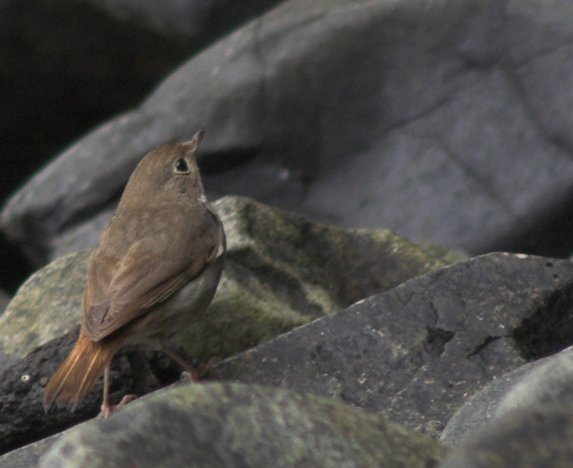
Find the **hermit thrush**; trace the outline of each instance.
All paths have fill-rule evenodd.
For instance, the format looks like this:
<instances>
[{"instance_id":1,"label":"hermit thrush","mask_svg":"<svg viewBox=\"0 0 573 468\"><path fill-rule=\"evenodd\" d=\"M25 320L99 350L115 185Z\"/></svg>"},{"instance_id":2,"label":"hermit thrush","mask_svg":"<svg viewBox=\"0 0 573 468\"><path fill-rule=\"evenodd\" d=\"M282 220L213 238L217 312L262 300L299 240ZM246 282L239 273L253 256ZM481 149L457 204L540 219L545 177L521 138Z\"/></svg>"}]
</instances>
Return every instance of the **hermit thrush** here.
<instances>
[{"instance_id":1,"label":"hermit thrush","mask_svg":"<svg viewBox=\"0 0 573 468\"><path fill-rule=\"evenodd\" d=\"M109 401L109 368L112 357L122 345L135 343L152 344L182 362L165 347L165 342L191 322L199 319L214 295L222 272L226 243L222 223L206 199L195 157L204 132L200 131L190 141L158 148L146 155L133 172L126 186L114 216L100 237L100 242L89 264L87 282L83 298L83 318L79 338L65 361L51 378L44 390L44 407L47 411L54 401L66 402L74 408L94 385L102 370L104 374L104 387L102 411L107 417L111 409Z\"/></svg>"}]
</instances>

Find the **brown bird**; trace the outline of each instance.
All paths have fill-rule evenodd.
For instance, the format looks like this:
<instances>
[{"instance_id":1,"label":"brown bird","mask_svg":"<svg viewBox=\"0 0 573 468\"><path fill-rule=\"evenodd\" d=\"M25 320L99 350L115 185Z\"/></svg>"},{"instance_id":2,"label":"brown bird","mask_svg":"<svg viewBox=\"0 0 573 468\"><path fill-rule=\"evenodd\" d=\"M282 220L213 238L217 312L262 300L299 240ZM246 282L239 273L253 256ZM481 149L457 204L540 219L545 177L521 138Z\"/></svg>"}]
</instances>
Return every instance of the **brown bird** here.
<instances>
[{"instance_id":1,"label":"brown bird","mask_svg":"<svg viewBox=\"0 0 573 468\"><path fill-rule=\"evenodd\" d=\"M195 320L199 319L214 295L222 272L226 242L222 223L206 199L195 157L204 133L202 129L190 141L158 148L145 156L133 172L126 186L114 216L100 237L99 245L90 261L86 286L83 298L83 317L79 338L67 358L51 378L44 390L43 402L46 412L55 401L66 403L74 409L78 402L86 396L103 370L104 378L102 412L106 417L112 410L109 400L109 372L111 359L119 348L126 344L151 344L184 365L184 361L166 347L165 343Z\"/></svg>"}]
</instances>

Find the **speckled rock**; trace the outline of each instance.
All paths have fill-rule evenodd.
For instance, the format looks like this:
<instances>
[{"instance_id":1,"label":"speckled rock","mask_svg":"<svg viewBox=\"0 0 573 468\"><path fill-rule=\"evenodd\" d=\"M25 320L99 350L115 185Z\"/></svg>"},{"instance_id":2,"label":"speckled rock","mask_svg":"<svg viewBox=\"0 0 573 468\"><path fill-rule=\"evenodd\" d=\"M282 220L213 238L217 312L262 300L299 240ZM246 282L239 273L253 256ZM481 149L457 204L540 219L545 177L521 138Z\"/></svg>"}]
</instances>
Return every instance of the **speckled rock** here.
<instances>
[{"instance_id":1,"label":"speckled rock","mask_svg":"<svg viewBox=\"0 0 573 468\"><path fill-rule=\"evenodd\" d=\"M215 378L278 386L340 399L381 415L392 421L437 437L456 410L475 392L497 378L533 359L550 354L571 344L573 340L573 265L568 261L521 255L495 253L471 259L410 280L391 290L359 302L333 316L319 319L221 363L210 374Z\"/></svg>"},{"instance_id":2,"label":"speckled rock","mask_svg":"<svg viewBox=\"0 0 573 468\"><path fill-rule=\"evenodd\" d=\"M379 466L428 467L437 462L445 452L438 444L429 439L386 422L381 418L340 403L283 390L235 384L206 384L202 385L184 385L131 404L108 420L97 420L73 429L64 434L41 460L39 467L67 467L88 466L93 467L126 466L150 467L161 466L185 466L266 467L270 466L291 467L309 466L334 467L368 467Z\"/></svg>"},{"instance_id":3,"label":"speckled rock","mask_svg":"<svg viewBox=\"0 0 573 468\"><path fill-rule=\"evenodd\" d=\"M81 298L87 272L87 263L91 252L82 252L65 256L56 260L32 275L20 288L0 317L0 372L10 364L19 359L39 345L57 336L65 333L80 322Z\"/></svg>"},{"instance_id":4,"label":"speckled rock","mask_svg":"<svg viewBox=\"0 0 573 468\"><path fill-rule=\"evenodd\" d=\"M199 359L206 359L210 356L228 356L323 315L333 313L362 298L393 287L407 279L445 265L444 260L385 230L366 230L348 231L310 222L302 217L271 208L243 198L227 197L216 202L214 206L221 216L227 233L229 254L218 292L206 314L206 320L196 323L181 337L189 354ZM36 347L76 326L80 321L81 303L89 252L81 252L57 260L35 274L24 284L0 320L0 352L4 354L4 363L0 362L0 370Z\"/></svg>"},{"instance_id":5,"label":"speckled rock","mask_svg":"<svg viewBox=\"0 0 573 468\"><path fill-rule=\"evenodd\" d=\"M24 447L8 452L0 456L0 466L3 468L12 468L33 467L37 466L41 455L51 448L51 447L59 437L59 434L53 436L47 437Z\"/></svg>"}]
</instances>

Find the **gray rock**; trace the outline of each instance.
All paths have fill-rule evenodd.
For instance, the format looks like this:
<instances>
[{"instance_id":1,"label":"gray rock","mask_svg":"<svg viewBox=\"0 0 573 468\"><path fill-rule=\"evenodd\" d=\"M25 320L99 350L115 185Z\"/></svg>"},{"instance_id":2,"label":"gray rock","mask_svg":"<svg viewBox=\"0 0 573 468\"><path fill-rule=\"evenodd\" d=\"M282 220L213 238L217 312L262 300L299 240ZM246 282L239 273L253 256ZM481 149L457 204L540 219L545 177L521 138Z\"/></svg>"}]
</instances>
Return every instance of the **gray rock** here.
<instances>
[{"instance_id":1,"label":"gray rock","mask_svg":"<svg viewBox=\"0 0 573 468\"><path fill-rule=\"evenodd\" d=\"M64 360L77 339L79 326L75 330L65 335L58 337L35 349L24 358L4 371L0 377L0 454L12 450L96 416L99 412L103 387L102 378L97 383L92 391L72 413L66 405L53 407L47 415L42 406L42 392L50 377ZM140 350L127 346L115 355L111 365L110 400L118 403L125 394L144 395L175 381L177 377L170 378L164 374L170 371L169 367L161 366L160 373L154 372L156 361L153 356L149 357ZM31 456L22 452L23 457Z\"/></svg>"},{"instance_id":2,"label":"gray rock","mask_svg":"<svg viewBox=\"0 0 573 468\"><path fill-rule=\"evenodd\" d=\"M496 421L511 411L528 411L541 405L549 403L559 406L573 405L573 348L568 348L560 353L527 364L493 381L467 401L454 415L449 421L440 438L441 442L449 446L458 446L466 440L470 440L479 430L496 427Z\"/></svg>"},{"instance_id":3,"label":"gray rock","mask_svg":"<svg viewBox=\"0 0 573 468\"><path fill-rule=\"evenodd\" d=\"M492 423L451 453L444 462L440 464L440 468L540 468L569 468L573 459L573 406L570 402L566 405L551 403L512 411Z\"/></svg>"},{"instance_id":4,"label":"gray rock","mask_svg":"<svg viewBox=\"0 0 573 468\"><path fill-rule=\"evenodd\" d=\"M238 2L231 0L165 0L160 3L149 0L81 0L81 2L102 10L111 16L125 22L144 25L148 28L169 36L182 36L203 43L225 30L227 30L260 13L274 5L280 3L281 0L245 0Z\"/></svg>"},{"instance_id":5,"label":"gray rock","mask_svg":"<svg viewBox=\"0 0 573 468\"><path fill-rule=\"evenodd\" d=\"M570 314L573 286L573 265L569 262L521 255L489 254L412 279L391 290L364 300L333 316L320 319L292 331L222 363L211 372L214 378L277 386L338 398L381 415L389 420L437 437L454 412L475 392L495 379L537 357L551 353L570 344L573 325Z\"/></svg>"},{"instance_id":6,"label":"gray rock","mask_svg":"<svg viewBox=\"0 0 573 468\"><path fill-rule=\"evenodd\" d=\"M4 117L0 122L0 138L4 155L0 175L0 202L4 202L10 193L26 180L41 166L65 147L102 121L137 105L162 78L191 54L194 50L192 41L173 34L160 33L126 21L120 22L85 2L73 0L1 0L0 5L0 82L0 100Z\"/></svg>"},{"instance_id":7,"label":"gray rock","mask_svg":"<svg viewBox=\"0 0 573 468\"><path fill-rule=\"evenodd\" d=\"M182 333L181 341L189 357L205 363L212 356L223 358L237 353L326 314L334 313L360 298L391 288L412 277L445 266L440 254L432 254L384 230L347 231L310 222L304 218L267 207L246 199L228 197L214 203L226 228L229 251L224 274L217 293L204 318ZM0 321L0 370L5 370L0 379L0 453L92 416L99 411L101 383L97 385L74 413L57 408L46 418L41 405L41 392L49 377L63 361L77 337L71 329L77 329L81 313L81 301L89 252L81 252L58 259L33 275L19 291ZM127 393L144 394L176 379L180 372L152 356L142 357L128 347L115 357L112 367L112 401L116 402ZM157 379L148 379L150 366Z\"/></svg>"},{"instance_id":8,"label":"gray rock","mask_svg":"<svg viewBox=\"0 0 573 468\"><path fill-rule=\"evenodd\" d=\"M8 305L4 313L0 318L0 373L9 366L41 344L74 328L81 320L81 300L87 272L87 263L91 252L82 252L65 256L56 260L34 274L24 283Z\"/></svg>"},{"instance_id":9,"label":"gray rock","mask_svg":"<svg viewBox=\"0 0 573 468\"><path fill-rule=\"evenodd\" d=\"M445 452L437 443L384 421L380 418L340 403L283 390L233 384L206 384L202 385L184 385L131 404L108 420L96 420L75 428L62 435L40 462L39 467L71 467L84 466L99 467L135 465L139 467L171 466L280 467L318 466L327 467L358 467L391 466L428 467L440 460Z\"/></svg>"},{"instance_id":10,"label":"gray rock","mask_svg":"<svg viewBox=\"0 0 573 468\"><path fill-rule=\"evenodd\" d=\"M13 197L2 213L2 230L39 265L47 260L57 240L100 211L108 209L137 161L153 146L189 137L201 125L209 128L203 151L207 188L212 176L215 191L235 190L257 196L343 226L386 226L409 238L480 252L498 248L514 248L526 242L537 228L536 239L543 238L556 212L569 204L573 165L567 131L568 94L561 93L553 80L567 81L573 74L573 60L566 60L569 48L554 45L568 43L573 15L565 0L555 1L549 9L542 0L516 1L450 0L429 5L424 1L401 1L290 0L231 34L191 60L165 80L140 107L106 123L68 149ZM242 181L229 188L223 181ZM515 154L519 154L519 170L515 170Z\"/></svg>"},{"instance_id":11,"label":"gray rock","mask_svg":"<svg viewBox=\"0 0 573 468\"><path fill-rule=\"evenodd\" d=\"M165 0L158 2L151 0L29 0L1 0L0 5L0 78L3 84L0 93L3 114L10 117L0 121L0 138L3 142L3 158L0 176L0 198L1 202L39 167L56 153L102 121L137 105L164 76L194 53L244 22L276 4L278 0L245 0L238 2L231 0Z\"/></svg>"},{"instance_id":12,"label":"gray rock","mask_svg":"<svg viewBox=\"0 0 573 468\"><path fill-rule=\"evenodd\" d=\"M432 254L385 230L365 230L349 231L313 223L302 217L271 208L243 198L226 197L213 204L223 220L228 242L228 258L218 291L206 315L207 320L195 323L182 338L188 352L196 358L206 359L210 356L228 356L323 315L333 313L364 297L393 287L410 278L444 266L446 262L441 255ZM5 354L5 363L0 362L0 370L19 359L36 347L74 328L79 322L81 314L81 297L84 289L89 251L61 257L36 273L22 286L0 319L0 353Z\"/></svg>"},{"instance_id":13,"label":"gray rock","mask_svg":"<svg viewBox=\"0 0 573 468\"><path fill-rule=\"evenodd\" d=\"M29 445L4 454L0 456L0 466L3 468L17 468L37 466L41 456L52 446L59 436L58 434L38 441Z\"/></svg>"}]
</instances>

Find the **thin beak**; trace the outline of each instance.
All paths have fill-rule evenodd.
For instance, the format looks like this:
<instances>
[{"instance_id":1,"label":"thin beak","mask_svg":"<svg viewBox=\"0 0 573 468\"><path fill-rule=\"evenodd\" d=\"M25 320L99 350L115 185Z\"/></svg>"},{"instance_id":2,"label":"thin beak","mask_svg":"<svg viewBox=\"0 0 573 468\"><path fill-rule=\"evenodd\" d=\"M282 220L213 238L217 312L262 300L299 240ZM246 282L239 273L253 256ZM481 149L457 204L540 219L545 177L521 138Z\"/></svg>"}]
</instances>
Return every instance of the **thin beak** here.
<instances>
[{"instance_id":1,"label":"thin beak","mask_svg":"<svg viewBox=\"0 0 573 468\"><path fill-rule=\"evenodd\" d=\"M196 150L199 146L204 137L206 130L202 127L192 138L192 139L181 143L181 145L194 147L193 148L193 150Z\"/></svg>"},{"instance_id":2,"label":"thin beak","mask_svg":"<svg viewBox=\"0 0 573 468\"><path fill-rule=\"evenodd\" d=\"M193 137L192 139L194 142L195 140L198 147L199 145L203 139L206 133L206 132L205 128L201 128Z\"/></svg>"}]
</instances>

